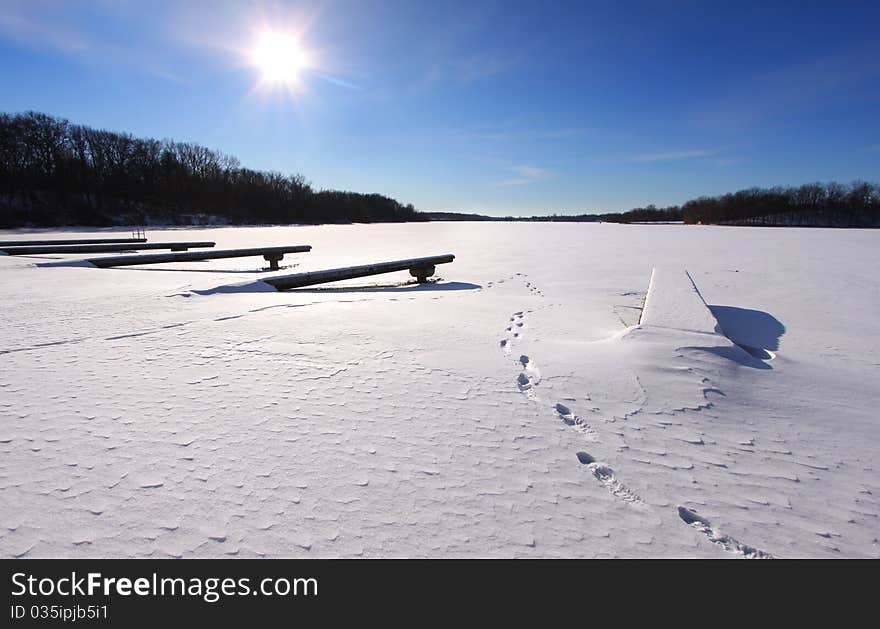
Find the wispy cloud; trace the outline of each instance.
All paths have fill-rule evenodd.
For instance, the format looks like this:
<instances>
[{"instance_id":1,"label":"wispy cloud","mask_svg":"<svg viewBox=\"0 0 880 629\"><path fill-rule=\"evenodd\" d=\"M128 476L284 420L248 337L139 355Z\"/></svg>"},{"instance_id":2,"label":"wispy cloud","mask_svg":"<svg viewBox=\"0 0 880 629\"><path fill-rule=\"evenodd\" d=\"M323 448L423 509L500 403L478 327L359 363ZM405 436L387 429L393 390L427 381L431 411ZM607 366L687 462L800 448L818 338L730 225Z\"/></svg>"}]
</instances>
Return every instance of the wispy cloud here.
<instances>
[{"instance_id":1,"label":"wispy cloud","mask_svg":"<svg viewBox=\"0 0 880 629\"><path fill-rule=\"evenodd\" d=\"M460 87L498 79L527 67L532 59L535 45L523 21L522 10L517 19L503 25L499 24L499 5L494 2L463 3L456 11L458 15L456 20L439 20L429 28L421 29L417 38L410 42L403 65L411 75L408 89L418 92L440 89L450 86ZM508 34L522 32L516 46L510 46L499 34L499 29L509 29ZM444 10L425 12L443 15ZM433 3L440 6L445 3Z\"/></svg>"},{"instance_id":2,"label":"wispy cloud","mask_svg":"<svg viewBox=\"0 0 880 629\"><path fill-rule=\"evenodd\" d=\"M515 67L511 60L501 55L485 53L465 56L450 53L438 56L442 61L434 61L430 64L424 77L423 82L430 85L438 83L450 82L457 83L471 83L496 76Z\"/></svg>"},{"instance_id":3,"label":"wispy cloud","mask_svg":"<svg viewBox=\"0 0 880 629\"><path fill-rule=\"evenodd\" d=\"M451 132L447 134L462 140L477 142L557 142L573 140L588 134L587 128L569 127L542 129L526 124L509 124L492 129L474 130L462 130Z\"/></svg>"},{"instance_id":4,"label":"wispy cloud","mask_svg":"<svg viewBox=\"0 0 880 629\"><path fill-rule=\"evenodd\" d=\"M576 138L584 135L589 131L585 128L575 127L566 127L568 128L563 128L540 131L536 131L532 135L535 139L544 140L566 140Z\"/></svg>"},{"instance_id":5,"label":"wispy cloud","mask_svg":"<svg viewBox=\"0 0 880 629\"><path fill-rule=\"evenodd\" d=\"M178 59L169 59L167 41L148 45L110 36L95 29L89 22L98 15L107 20L123 24L137 17L123 0L97 0L80 8L49 0L12 1L0 11L0 39L6 39L20 46L43 53L64 55L80 63L90 65L115 65L135 68L139 71L172 82L183 83L187 80L169 68L181 65ZM161 48L165 53L156 52Z\"/></svg>"},{"instance_id":6,"label":"wispy cloud","mask_svg":"<svg viewBox=\"0 0 880 629\"><path fill-rule=\"evenodd\" d=\"M728 158L718 158L711 161L717 166L722 167L734 165L741 163L742 159Z\"/></svg>"},{"instance_id":7,"label":"wispy cloud","mask_svg":"<svg viewBox=\"0 0 880 629\"><path fill-rule=\"evenodd\" d=\"M13 3L0 11L0 35L31 48L43 48L47 47L67 53L77 53L90 49L93 45L84 34L64 21L63 16L54 14L47 6L36 3L30 5L26 3Z\"/></svg>"},{"instance_id":8,"label":"wispy cloud","mask_svg":"<svg viewBox=\"0 0 880 629\"><path fill-rule=\"evenodd\" d=\"M318 78L329 83L355 91L362 91L363 87L330 74L312 70L311 73Z\"/></svg>"},{"instance_id":9,"label":"wispy cloud","mask_svg":"<svg viewBox=\"0 0 880 629\"><path fill-rule=\"evenodd\" d=\"M647 153L638 155L632 158L631 161L638 162L655 162L672 161L712 157L716 155L716 151L702 150L681 150L677 151L671 151L652 153Z\"/></svg>"},{"instance_id":10,"label":"wispy cloud","mask_svg":"<svg viewBox=\"0 0 880 629\"><path fill-rule=\"evenodd\" d=\"M511 170L519 176L502 181L500 185L524 185L546 180L551 178L555 175L550 171L546 169L538 167L526 165L511 166Z\"/></svg>"},{"instance_id":11,"label":"wispy cloud","mask_svg":"<svg viewBox=\"0 0 880 629\"><path fill-rule=\"evenodd\" d=\"M777 67L750 78L728 82L724 92L716 94L714 99L692 113L692 121L703 127L737 129L746 128L774 118L789 116L797 112L814 110L843 99L852 99L855 91L875 84L880 78L880 44L872 43L858 45L782 67Z\"/></svg>"}]
</instances>

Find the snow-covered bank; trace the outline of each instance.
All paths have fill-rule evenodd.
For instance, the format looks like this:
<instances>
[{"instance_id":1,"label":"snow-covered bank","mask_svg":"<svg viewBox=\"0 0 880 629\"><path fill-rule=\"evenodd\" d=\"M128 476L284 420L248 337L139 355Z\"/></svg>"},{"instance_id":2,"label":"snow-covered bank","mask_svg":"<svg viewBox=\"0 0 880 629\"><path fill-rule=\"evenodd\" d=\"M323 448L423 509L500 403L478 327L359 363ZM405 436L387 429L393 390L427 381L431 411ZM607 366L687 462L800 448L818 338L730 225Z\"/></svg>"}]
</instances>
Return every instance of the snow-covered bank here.
<instances>
[{"instance_id":1,"label":"snow-covered bank","mask_svg":"<svg viewBox=\"0 0 880 629\"><path fill-rule=\"evenodd\" d=\"M406 272L281 293L261 289L260 259L236 259L113 269L37 266L61 257L0 258L0 285L7 300L0 318L0 552L4 556L517 556L878 557L880 402L879 232L866 231L576 224L431 223L427 224L190 230L192 238L214 240L223 248L310 243L313 252L284 258L281 274L451 251L456 262L438 268L439 283L416 287ZM725 336L686 326L637 326L653 268L690 274ZM677 302L666 289L657 303L673 314ZM150 241L174 238L151 230Z\"/></svg>"}]
</instances>

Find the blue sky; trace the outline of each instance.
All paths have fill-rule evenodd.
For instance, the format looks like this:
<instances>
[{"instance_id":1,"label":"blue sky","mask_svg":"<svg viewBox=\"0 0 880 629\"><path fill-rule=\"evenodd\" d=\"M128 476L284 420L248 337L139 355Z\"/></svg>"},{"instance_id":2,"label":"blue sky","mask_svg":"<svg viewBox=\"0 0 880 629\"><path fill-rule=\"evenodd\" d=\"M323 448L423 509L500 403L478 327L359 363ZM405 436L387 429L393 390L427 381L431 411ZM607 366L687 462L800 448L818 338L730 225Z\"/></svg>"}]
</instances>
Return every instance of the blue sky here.
<instances>
[{"instance_id":1,"label":"blue sky","mask_svg":"<svg viewBox=\"0 0 880 629\"><path fill-rule=\"evenodd\" d=\"M622 210L651 203L664 205L753 186L793 185L814 181L880 180L880 2L737 2L721 8L717 2L546 2L325 0L314 2L169 2L0 0L0 111L38 110L88 125L152 137L194 141L238 157L246 167L303 174L315 187L384 193L422 209L521 215ZM295 32L310 61L294 90L263 86L249 56L261 31Z\"/></svg>"}]
</instances>

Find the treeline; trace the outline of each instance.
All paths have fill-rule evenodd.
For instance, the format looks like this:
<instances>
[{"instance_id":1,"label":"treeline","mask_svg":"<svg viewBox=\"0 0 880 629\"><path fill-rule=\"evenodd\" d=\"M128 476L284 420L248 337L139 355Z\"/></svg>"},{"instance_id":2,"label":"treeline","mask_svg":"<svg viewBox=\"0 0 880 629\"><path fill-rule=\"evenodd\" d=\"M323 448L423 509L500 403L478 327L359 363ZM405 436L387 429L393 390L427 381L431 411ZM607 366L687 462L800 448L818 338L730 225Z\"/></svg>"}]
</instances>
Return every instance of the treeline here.
<instances>
[{"instance_id":1,"label":"treeline","mask_svg":"<svg viewBox=\"0 0 880 629\"><path fill-rule=\"evenodd\" d=\"M454 215L447 213L426 213L431 220L493 220L537 222L582 222L647 223L681 222L692 224L754 225L765 226L862 227L880 227L880 185L857 181L847 185L836 183L814 183L797 187L755 188L713 197L702 197L688 201L682 205L659 208L651 205L617 213L593 213L500 218L476 215Z\"/></svg>"},{"instance_id":2,"label":"treeline","mask_svg":"<svg viewBox=\"0 0 880 629\"><path fill-rule=\"evenodd\" d=\"M652 205L619 213L578 216L577 220L593 220L622 223L651 222L683 222L687 224L715 224L738 225L839 227L880 227L880 185L858 181L846 185L832 182L827 184L815 183L795 187L753 188L723 195L693 199L679 206L657 208Z\"/></svg>"},{"instance_id":3,"label":"treeline","mask_svg":"<svg viewBox=\"0 0 880 629\"><path fill-rule=\"evenodd\" d=\"M853 227L880 227L880 185L857 181L847 185L832 183L825 184L817 183L795 187L763 189L755 188L715 197L703 197L686 202L682 207L682 219L685 223L784 226Z\"/></svg>"},{"instance_id":4,"label":"treeline","mask_svg":"<svg viewBox=\"0 0 880 629\"><path fill-rule=\"evenodd\" d=\"M523 220L538 221L563 222L603 222L626 223L655 222L682 222L682 210L678 205L665 208L656 208L653 204L646 207L635 208L626 212L595 214L583 214L571 216L563 215L554 215L546 217L533 216Z\"/></svg>"},{"instance_id":5,"label":"treeline","mask_svg":"<svg viewBox=\"0 0 880 629\"><path fill-rule=\"evenodd\" d=\"M483 215L446 212L426 212L420 213L429 220L448 221L494 221L517 222L614 222L623 223L646 222L682 222L682 216L681 208L677 206L665 208L657 208L652 205L642 208L635 208L624 213L584 214L566 214L538 215L527 217L494 217Z\"/></svg>"},{"instance_id":6,"label":"treeline","mask_svg":"<svg viewBox=\"0 0 880 629\"><path fill-rule=\"evenodd\" d=\"M715 224L738 225L839 227L880 227L880 185L859 181L846 185L835 183L813 183L795 187L753 188L723 195L693 199L679 206L657 208L652 205L621 213L599 215L599 220L624 223L645 222L668 222L681 221L687 224Z\"/></svg>"},{"instance_id":7,"label":"treeline","mask_svg":"<svg viewBox=\"0 0 880 629\"><path fill-rule=\"evenodd\" d=\"M426 212L421 214L430 220L459 221L494 221L517 222L610 222L625 223L648 222L682 222L682 212L680 206L674 206L666 208L657 208L652 205L642 208L635 208L626 212L597 214L597 213L540 215L525 217L494 217L476 214L465 214L446 212Z\"/></svg>"},{"instance_id":8,"label":"treeline","mask_svg":"<svg viewBox=\"0 0 880 629\"><path fill-rule=\"evenodd\" d=\"M394 222L425 220L413 207L381 195L313 189L302 175L286 175L276 172L257 171L240 166L238 159L196 144L145 138L73 124L63 119L36 112L0 115L0 227L76 225L104 226L117 225L228 223L232 224L293 223Z\"/></svg>"}]
</instances>

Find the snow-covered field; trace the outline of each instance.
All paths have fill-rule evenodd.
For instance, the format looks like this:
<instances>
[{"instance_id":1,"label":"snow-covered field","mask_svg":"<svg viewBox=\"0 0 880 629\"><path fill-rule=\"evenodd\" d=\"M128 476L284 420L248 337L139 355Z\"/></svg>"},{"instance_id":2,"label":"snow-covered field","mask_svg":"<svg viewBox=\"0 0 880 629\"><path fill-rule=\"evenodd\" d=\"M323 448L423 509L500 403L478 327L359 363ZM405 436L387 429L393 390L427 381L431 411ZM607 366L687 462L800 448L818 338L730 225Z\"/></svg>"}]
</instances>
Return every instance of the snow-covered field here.
<instances>
[{"instance_id":1,"label":"snow-covered field","mask_svg":"<svg viewBox=\"0 0 880 629\"><path fill-rule=\"evenodd\" d=\"M42 266L64 256L0 257L0 555L7 557L744 557L880 557L880 281L879 231L584 224L433 223L397 225L152 230L150 240L215 240L218 248L311 243L312 253L286 256L278 274L451 252L456 262L438 267L438 283L414 286L405 272L283 293L260 291L262 258L247 258L111 269ZM717 332L685 269L725 331L740 347ZM644 325L637 326L655 267ZM34 233L0 232L0 239L35 237ZM69 232L39 232L40 237L73 237Z\"/></svg>"}]
</instances>

